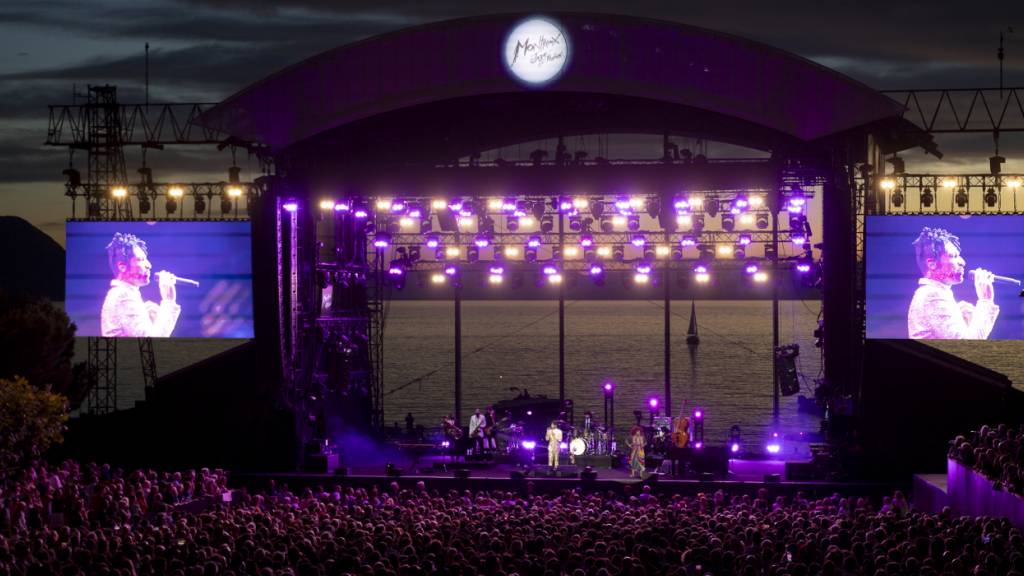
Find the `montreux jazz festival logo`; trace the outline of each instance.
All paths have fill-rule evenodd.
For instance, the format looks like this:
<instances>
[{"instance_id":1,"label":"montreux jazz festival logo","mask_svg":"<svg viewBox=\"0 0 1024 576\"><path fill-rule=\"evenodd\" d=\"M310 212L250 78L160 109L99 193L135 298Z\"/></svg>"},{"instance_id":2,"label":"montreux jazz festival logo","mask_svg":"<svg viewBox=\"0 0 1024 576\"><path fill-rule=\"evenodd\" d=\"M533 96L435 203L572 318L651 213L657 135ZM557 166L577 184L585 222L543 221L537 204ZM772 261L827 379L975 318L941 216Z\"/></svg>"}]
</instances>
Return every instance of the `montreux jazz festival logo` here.
<instances>
[{"instance_id":1,"label":"montreux jazz festival logo","mask_svg":"<svg viewBox=\"0 0 1024 576\"><path fill-rule=\"evenodd\" d=\"M558 24L545 18L532 18L519 23L506 37L504 53L506 67L519 80L531 85L541 85L556 79L564 69L568 61L570 48L568 38Z\"/></svg>"}]
</instances>

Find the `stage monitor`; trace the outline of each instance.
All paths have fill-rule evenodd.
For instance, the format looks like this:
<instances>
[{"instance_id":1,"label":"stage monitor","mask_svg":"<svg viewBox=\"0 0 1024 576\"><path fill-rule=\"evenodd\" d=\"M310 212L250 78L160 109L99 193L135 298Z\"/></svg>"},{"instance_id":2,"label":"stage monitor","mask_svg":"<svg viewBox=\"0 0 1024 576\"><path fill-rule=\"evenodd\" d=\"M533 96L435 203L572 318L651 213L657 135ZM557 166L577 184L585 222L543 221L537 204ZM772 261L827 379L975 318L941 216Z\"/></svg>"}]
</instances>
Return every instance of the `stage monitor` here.
<instances>
[{"instance_id":1,"label":"stage monitor","mask_svg":"<svg viewBox=\"0 0 1024 576\"><path fill-rule=\"evenodd\" d=\"M67 224L66 259L66 311L77 327L77 336L219 338L253 338L251 227L249 222L217 221L74 221Z\"/></svg>"},{"instance_id":2,"label":"stage monitor","mask_svg":"<svg viewBox=\"0 0 1024 576\"><path fill-rule=\"evenodd\" d=\"M962 340L1024 340L1024 304L1020 282L1024 275L1024 215L916 215L912 216L869 216L866 223L866 337L882 339Z\"/></svg>"}]
</instances>

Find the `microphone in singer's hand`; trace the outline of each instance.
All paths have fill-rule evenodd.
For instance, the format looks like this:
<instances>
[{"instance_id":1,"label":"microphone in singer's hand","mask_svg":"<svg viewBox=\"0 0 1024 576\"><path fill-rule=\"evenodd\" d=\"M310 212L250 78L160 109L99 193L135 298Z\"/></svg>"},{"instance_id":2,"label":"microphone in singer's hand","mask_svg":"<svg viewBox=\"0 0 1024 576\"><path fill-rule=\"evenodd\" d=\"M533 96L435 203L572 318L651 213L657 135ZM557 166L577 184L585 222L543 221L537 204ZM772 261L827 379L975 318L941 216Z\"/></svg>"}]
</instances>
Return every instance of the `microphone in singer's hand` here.
<instances>
[{"instance_id":1,"label":"microphone in singer's hand","mask_svg":"<svg viewBox=\"0 0 1024 576\"><path fill-rule=\"evenodd\" d=\"M168 275L177 282L188 284L198 287L201 284L197 281L177 276L172 273L164 271L156 273L159 275Z\"/></svg>"},{"instance_id":2,"label":"microphone in singer's hand","mask_svg":"<svg viewBox=\"0 0 1024 576\"><path fill-rule=\"evenodd\" d=\"M1021 286L1022 282L1020 280L1008 277L996 275L993 275L993 281L1003 283L1013 284L1017 286ZM974 277L975 271L971 270L967 273L972 277Z\"/></svg>"}]
</instances>

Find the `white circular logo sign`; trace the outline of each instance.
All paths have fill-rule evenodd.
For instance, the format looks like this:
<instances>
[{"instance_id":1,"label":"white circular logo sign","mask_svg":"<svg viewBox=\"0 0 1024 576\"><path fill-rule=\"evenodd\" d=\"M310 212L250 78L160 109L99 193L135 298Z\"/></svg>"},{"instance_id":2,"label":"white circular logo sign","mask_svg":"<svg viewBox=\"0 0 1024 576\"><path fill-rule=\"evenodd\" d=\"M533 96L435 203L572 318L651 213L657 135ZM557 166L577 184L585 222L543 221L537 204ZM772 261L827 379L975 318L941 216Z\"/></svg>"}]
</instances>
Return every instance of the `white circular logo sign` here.
<instances>
[{"instance_id":1,"label":"white circular logo sign","mask_svg":"<svg viewBox=\"0 0 1024 576\"><path fill-rule=\"evenodd\" d=\"M504 61L507 69L518 80L532 86L540 86L555 80L566 68L570 54L569 39L560 26L550 19L535 17L526 20L516 25L506 38L504 48Z\"/></svg>"}]
</instances>

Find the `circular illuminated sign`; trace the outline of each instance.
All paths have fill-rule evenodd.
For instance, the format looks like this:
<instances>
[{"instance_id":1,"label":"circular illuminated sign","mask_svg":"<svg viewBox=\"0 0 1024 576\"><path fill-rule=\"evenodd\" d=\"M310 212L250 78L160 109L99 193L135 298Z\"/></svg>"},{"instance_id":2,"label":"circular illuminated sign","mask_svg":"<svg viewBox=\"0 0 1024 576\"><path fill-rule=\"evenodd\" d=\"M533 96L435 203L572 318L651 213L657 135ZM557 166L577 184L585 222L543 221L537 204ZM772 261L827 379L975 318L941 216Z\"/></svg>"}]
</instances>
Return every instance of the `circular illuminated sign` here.
<instances>
[{"instance_id":1,"label":"circular illuminated sign","mask_svg":"<svg viewBox=\"0 0 1024 576\"><path fill-rule=\"evenodd\" d=\"M532 86L542 86L555 80L566 68L570 55L569 39L557 22L546 18L534 17L523 21L516 25L506 38L504 46L504 61L507 69L517 80Z\"/></svg>"}]
</instances>

